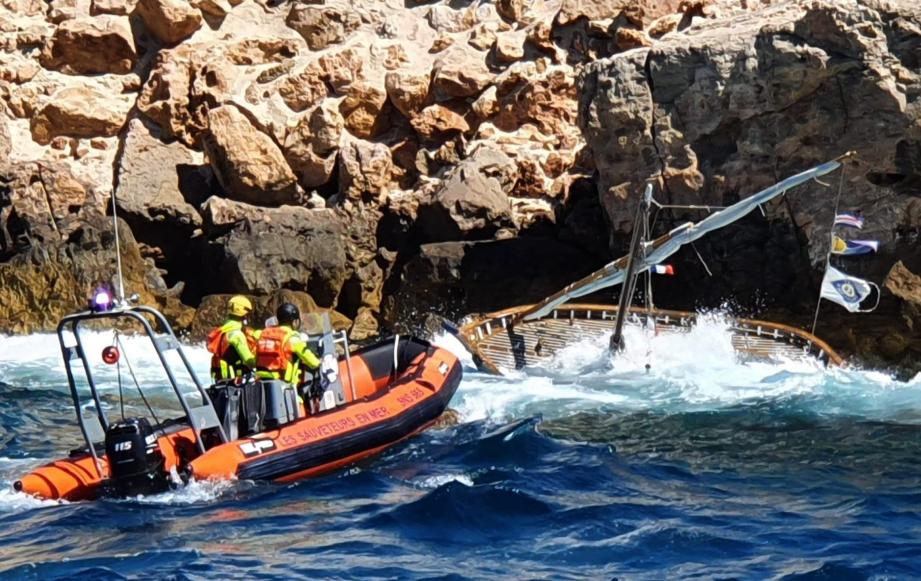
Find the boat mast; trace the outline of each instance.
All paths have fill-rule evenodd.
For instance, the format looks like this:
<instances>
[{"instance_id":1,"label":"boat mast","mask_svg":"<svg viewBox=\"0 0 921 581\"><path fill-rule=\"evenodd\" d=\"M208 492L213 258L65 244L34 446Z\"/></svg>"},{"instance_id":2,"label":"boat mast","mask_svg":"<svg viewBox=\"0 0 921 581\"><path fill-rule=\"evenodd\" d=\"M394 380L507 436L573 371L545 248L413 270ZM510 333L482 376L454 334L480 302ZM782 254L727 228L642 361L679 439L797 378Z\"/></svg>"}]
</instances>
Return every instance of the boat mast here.
<instances>
[{"instance_id":1,"label":"boat mast","mask_svg":"<svg viewBox=\"0 0 921 581\"><path fill-rule=\"evenodd\" d=\"M645 247L641 243L645 238L646 217L651 203L652 191L652 183L646 185L644 194L638 204L633 226L633 231L624 280L620 297L614 331L611 337L609 348L612 353L622 351L625 346L622 335L624 322L629 310L639 273L636 270L640 252L645 253Z\"/></svg>"}]
</instances>

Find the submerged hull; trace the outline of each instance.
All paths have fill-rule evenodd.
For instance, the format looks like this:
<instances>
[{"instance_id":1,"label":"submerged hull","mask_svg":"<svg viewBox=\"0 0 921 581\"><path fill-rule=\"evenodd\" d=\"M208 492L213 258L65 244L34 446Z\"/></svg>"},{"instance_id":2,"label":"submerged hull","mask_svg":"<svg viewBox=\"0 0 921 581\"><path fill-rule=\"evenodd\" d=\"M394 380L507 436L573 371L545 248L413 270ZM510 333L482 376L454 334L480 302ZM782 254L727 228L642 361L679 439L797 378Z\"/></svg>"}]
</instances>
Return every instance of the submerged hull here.
<instances>
[{"instance_id":1,"label":"submerged hull","mask_svg":"<svg viewBox=\"0 0 921 581\"><path fill-rule=\"evenodd\" d=\"M563 304L537 320L522 321L518 315L533 307L526 305L475 317L460 327L458 337L472 351L477 366L482 370L492 373L523 368L551 358L562 348L582 340L605 335L613 330L618 307L596 304ZM843 360L828 344L808 332L781 324L749 319L731 318L730 325L733 347L741 354L758 358L812 356L828 365L839 365ZM657 309L651 310L633 308L626 322L640 324L654 319L657 333L686 333L698 319L695 313Z\"/></svg>"},{"instance_id":2,"label":"submerged hull","mask_svg":"<svg viewBox=\"0 0 921 581\"><path fill-rule=\"evenodd\" d=\"M301 408L301 418L290 423L211 447L202 453L195 447L192 429L179 424L155 426L166 470L200 479L232 478L287 482L328 472L376 454L430 426L446 409L461 380L462 370L457 357L448 351L415 339L406 339L399 346L399 363L393 342L386 342L361 350L347 359L340 360L340 373L344 380L345 403L329 410L309 415ZM97 498L103 493L110 469L105 455L99 455L98 467L91 455L85 451L38 468L14 484L15 489L46 499L84 500Z\"/></svg>"}]
</instances>

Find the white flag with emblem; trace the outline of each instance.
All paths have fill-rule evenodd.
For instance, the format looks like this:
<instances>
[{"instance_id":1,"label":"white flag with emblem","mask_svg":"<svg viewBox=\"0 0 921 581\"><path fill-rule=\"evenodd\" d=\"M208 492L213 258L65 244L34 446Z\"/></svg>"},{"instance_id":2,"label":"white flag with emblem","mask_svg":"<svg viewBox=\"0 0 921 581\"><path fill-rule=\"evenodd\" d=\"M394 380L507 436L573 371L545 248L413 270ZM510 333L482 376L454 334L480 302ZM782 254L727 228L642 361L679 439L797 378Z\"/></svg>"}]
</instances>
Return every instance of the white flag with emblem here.
<instances>
[{"instance_id":1,"label":"white flag with emblem","mask_svg":"<svg viewBox=\"0 0 921 581\"><path fill-rule=\"evenodd\" d=\"M842 306L851 312L868 312L876 308L864 309L860 308L861 303L869 296L876 285L870 282L855 277L849 276L834 268L829 266L823 279L821 291L821 297Z\"/></svg>"}]
</instances>

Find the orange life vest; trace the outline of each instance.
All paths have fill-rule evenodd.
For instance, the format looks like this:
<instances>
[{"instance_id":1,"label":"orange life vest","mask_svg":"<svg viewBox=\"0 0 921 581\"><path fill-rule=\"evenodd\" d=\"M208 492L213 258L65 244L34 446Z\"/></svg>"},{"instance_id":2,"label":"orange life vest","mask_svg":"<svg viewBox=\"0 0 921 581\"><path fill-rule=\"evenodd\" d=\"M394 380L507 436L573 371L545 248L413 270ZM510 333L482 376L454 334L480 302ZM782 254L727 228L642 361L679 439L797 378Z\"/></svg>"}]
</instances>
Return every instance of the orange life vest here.
<instances>
[{"instance_id":1,"label":"orange life vest","mask_svg":"<svg viewBox=\"0 0 921 581\"><path fill-rule=\"evenodd\" d=\"M236 324L227 323L212 330L207 337L207 350L212 353L211 366L211 372L216 378L228 379L241 373L245 367L238 352L229 342L228 338L231 332L239 329L243 332L251 351L255 350L256 342L251 329L241 324L238 328Z\"/></svg>"},{"instance_id":2,"label":"orange life vest","mask_svg":"<svg viewBox=\"0 0 921 581\"><path fill-rule=\"evenodd\" d=\"M257 341L256 366L258 370L263 371L279 372L284 375L294 358L294 354L291 349L289 340L296 332L278 326L266 328L262 333Z\"/></svg>"}]
</instances>

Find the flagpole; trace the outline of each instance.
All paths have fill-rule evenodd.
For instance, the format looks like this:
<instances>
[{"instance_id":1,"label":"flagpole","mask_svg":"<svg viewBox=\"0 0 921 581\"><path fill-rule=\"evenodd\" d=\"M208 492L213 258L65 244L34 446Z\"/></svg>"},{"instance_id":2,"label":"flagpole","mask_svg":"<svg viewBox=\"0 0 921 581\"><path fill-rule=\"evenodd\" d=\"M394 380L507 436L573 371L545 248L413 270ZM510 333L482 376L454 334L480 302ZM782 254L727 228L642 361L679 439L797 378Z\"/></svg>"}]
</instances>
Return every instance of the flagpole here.
<instances>
[{"instance_id":1,"label":"flagpole","mask_svg":"<svg viewBox=\"0 0 921 581\"><path fill-rule=\"evenodd\" d=\"M837 218L840 200L843 188L846 166L842 162L838 190L835 201L834 209L832 217L832 224L830 227L828 252L827 250L823 272L823 276L820 282L819 291L811 332L814 336L820 311L822 296L822 288L824 283L824 279L830 263L830 258L834 245L835 231L834 226Z\"/></svg>"}]
</instances>

